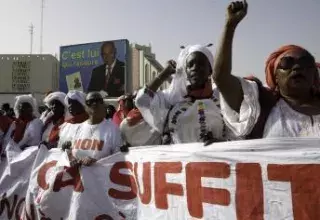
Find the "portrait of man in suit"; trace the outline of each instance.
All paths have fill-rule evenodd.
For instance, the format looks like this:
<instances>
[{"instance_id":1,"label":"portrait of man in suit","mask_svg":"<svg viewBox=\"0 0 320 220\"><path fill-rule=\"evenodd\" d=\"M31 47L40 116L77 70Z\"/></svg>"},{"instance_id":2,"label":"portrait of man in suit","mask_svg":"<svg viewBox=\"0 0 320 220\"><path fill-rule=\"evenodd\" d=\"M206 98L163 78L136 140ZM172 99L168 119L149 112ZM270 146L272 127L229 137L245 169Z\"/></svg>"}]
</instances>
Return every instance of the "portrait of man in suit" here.
<instances>
[{"instance_id":1,"label":"portrait of man in suit","mask_svg":"<svg viewBox=\"0 0 320 220\"><path fill-rule=\"evenodd\" d=\"M90 82L88 88L88 92L95 91L105 91L109 97L118 97L124 94L125 80L125 62L120 61L116 58L117 50L113 41L107 41L102 44L101 49L101 56L103 60L103 64L93 69Z\"/></svg>"}]
</instances>

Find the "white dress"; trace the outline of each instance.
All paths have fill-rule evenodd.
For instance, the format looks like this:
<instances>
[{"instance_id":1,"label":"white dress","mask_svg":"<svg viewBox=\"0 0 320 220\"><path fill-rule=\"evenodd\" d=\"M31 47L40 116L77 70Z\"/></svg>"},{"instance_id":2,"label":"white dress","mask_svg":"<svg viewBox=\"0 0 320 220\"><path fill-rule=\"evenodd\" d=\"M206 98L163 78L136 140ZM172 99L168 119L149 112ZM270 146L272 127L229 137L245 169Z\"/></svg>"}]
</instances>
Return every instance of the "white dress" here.
<instances>
[{"instance_id":1,"label":"white dress","mask_svg":"<svg viewBox=\"0 0 320 220\"><path fill-rule=\"evenodd\" d=\"M320 115L316 115L312 116L305 115L294 110L282 99L280 99L272 110L269 116L264 129L263 137L320 137Z\"/></svg>"},{"instance_id":2,"label":"white dress","mask_svg":"<svg viewBox=\"0 0 320 220\"><path fill-rule=\"evenodd\" d=\"M54 126L53 122L50 122L47 126L45 130L44 130L41 138L43 142L44 141L49 142L49 138L52 130L54 127Z\"/></svg>"},{"instance_id":3,"label":"white dress","mask_svg":"<svg viewBox=\"0 0 320 220\"><path fill-rule=\"evenodd\" d=\"M21 147L24 145L31 146L35 146L39 144L41 140L41 134L43 125L42 121L38 118L36 118L34 119L28 123L25 129L24 135L22 139L21 139L19 143L15 143L11 137L12 133L13 132L15 128L15 124L13 122L11 125L9 129L4 138L4 142L3 146L5 147L6 146L10 143L14 143L17 147Z\"/></svg>"},{"instance_id":4,"label":"white dress","mask_svg":"<svg viewBox=\"0 0 320 220\"><path fill-rule=\"evenodd\" d=\"M66 122L65 122L60 127L59 137L58 148L61 148L64 143L70 141L72 141L73 137L74 137L75 133L74 133L80 125L82 123L74 124Z\"/></svg>"},{"instance_id":5,"label":"white dress","mask_svg":"<svg viewBox=\"0 0 320 220\"><path fill-rule=\"evenodd\" d=\"M269 115L264 128L263 137L267 138L284 137L320 137L320 115L316 115L311 117L298 112L294 110L281 98L272 109ZM222 98L221 105L224 116L225 119L232 129L236 131L241 128L245 131L245 135L250 133L255 125L260 113L260 106L258 97L251 95L259 92L255 83L241 79L244 90L244 99L241 108L246 109L239 114L232 110ZM242 115L246 111L246 116ZM258 114L252 114L254 112ZM246 117L250 115L250 117Z\"/></svg>"},{"instance_id":6,"label":"white dress","mask_svg":"<svg viewBox=\"0 0 320 220\"><path fill-rule=\"evenodd\" d=\"M120 129L123 139L128 142L131 146L141 146L160 145L161 143L161 136L159 132L149 126L147 122L143 120L135 125L131 126L128 124L127 119L124 119L120 125Z\"/></svg>"},{"instance_id":7,"label":"white dress","mask_svg":"<svg viewBox=\"0 0 320 220\"><path fill-rule=\"evenodd\" d=\"M161 91L154 93L152 97L144 88L138 91L136 99L136 105L145 120L149 125L157 131L162 134L166 127L170 132L173 144L184 143L202 142L202 136L208 132L212 132L214 138L219 140L236 139L233 134L225 124L219 106L219 96L217 90L215 90L212 99L197 100L193 102L188 97L183 101L178 103L171 107L168 102L165 93Z\"/></svg>"},{"instance_id":8,"label":"white dress","mask_svg":"<svg viewBox=\"0 0 320 220\"><path fill-rule=\"evenodd\" d=\"M92 158L99 159L106 157L115 153L119 151L123 143L122 141L121 134L119 129L112 121L104 119L101 123L94 125L89 124L88 121L81 123L78 127L74 127L74 137L72 141L72 152L73 156L80 159L88 156Z\"/></svg>"}]
</instances>

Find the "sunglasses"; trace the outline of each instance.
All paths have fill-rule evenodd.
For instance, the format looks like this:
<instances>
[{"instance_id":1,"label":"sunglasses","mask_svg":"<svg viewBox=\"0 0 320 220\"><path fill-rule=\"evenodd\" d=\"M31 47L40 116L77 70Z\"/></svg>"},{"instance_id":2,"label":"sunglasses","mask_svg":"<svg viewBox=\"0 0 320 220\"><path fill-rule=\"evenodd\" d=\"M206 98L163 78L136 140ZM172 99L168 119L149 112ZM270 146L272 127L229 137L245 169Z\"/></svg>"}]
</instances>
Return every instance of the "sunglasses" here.
<instances>
[{"instance_id":1,"label":"sunglasses","mask_svg":"<svg viewBox=\"0 0 320 220\"><path fill-rule=\"evenodd\" d=\"M92 106L94 103L99 104L103 104L104 102L102 98L94 98L86 100L86 105L88 106Z\"/></svg>"},{"instance_id":2,"label":"sunglasses","mask_svg":"<svg viewBox=\"0 0 320 220\"><path fill-rule=\"evenodd\" d=\"M309 56L304 56L299 58L295 58L288 56L289 57L284 57L280 59L277 69L281 69L286 70L291 69L297 64L302 68L310 68L315 66L315 61L313 57Z\"/></svg>"}]
</instances>

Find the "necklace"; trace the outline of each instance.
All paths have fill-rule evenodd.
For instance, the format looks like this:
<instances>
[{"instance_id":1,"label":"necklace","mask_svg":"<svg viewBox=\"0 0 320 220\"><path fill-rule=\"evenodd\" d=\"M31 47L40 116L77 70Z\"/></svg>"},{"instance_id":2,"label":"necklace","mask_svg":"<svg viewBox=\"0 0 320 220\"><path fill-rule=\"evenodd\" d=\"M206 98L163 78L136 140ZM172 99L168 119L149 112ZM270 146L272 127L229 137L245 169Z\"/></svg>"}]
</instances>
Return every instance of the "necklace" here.
<instances>
[{"instance_id":1,"label":"necklace","mask_svg":"<svg viewBox=\"0 0 320 220\"><path fill-rule=\"evenodd\" d=\"M200 101L198 103L198 119L200 126L200 139L204 140L205 139L209 136L209 137L212 136L212 132L210 131L209 133L207 130L206 118L205 111L205 106L204 102ZM223 116L220 110L220 114L222 119L223 126L222 131L222 139L225 139L226 133L226 126L223 120ZM214 96L213 95L212 99L215 105L220 109L220 107L219 100Z\"/></svg>"},{"instance_id":2,"label":"necklace","mask_svg":"<svg viewBox=\"0 0 320 220\"><path fill-rule=\"evenodd\" d=\"M212 131L208 131L207 128L206 116L205 112L206 110L206 106L204 102L200 100L199 100L197 104L198 120L199 126L200 124L200 135L199 135L201 140L205 140L213 136ZM175 127L178 122L179 116L180 116L189 109L187 108L191 106L195 103L191 101L188 101L187 104L182 107L173 113L170 123L173 127L172 128L169 124L168 129L168 134L171 135L174 131L177 128ZM222 111L220 111L220 115L222 119L223 128L222 129L222 136L218 138L221 139L225 140L226 134L226 126L223 120L223 116L221 112ZM211 99L218 108L220 110L220 105L218 98L216 98L213 94L212 99Z\"/></svg>"},{"instance_id":3,"label":"necklace","mask_svg":"<svg viewBox=\"0 0 320 220\"><path fill-rule=\"evenodd\" d=\"M205 106L203 102L201 101L199 102L198 103L198 112L200 128L200 139L204 140L207 134L206 124L206 120L205 111L204 113Z\"/></svg>"}]
</instances>

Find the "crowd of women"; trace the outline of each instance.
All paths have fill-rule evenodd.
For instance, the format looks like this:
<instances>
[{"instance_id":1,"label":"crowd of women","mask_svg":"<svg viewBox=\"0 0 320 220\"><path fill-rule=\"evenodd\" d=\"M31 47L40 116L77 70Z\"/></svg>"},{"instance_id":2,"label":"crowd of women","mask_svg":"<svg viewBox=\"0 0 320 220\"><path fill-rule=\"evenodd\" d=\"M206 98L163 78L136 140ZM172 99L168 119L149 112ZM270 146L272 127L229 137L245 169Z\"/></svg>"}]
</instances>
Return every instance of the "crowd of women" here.
<instances>
[{"instance_id":1,"label":"crowd of women","mask_svg":"<svg viewBox=\"0 0 320 220\"><path fill-rule=\"evenodd\" d=\"M194 45L183 47L176 61L170 60L164 70L152 81L135 93L120 97L117 111L111 105L107 106L99 92L93 92L86 95L78 91L71 91L67 94L60 92L53 92L47 95L44 100L47 109L39 118L35 99L30 95L17 96L14 108L16 119L13 120L6 116L0 116L0 138L2 149L1 154L5 156L5 149L9 146L15 146L23 150L29 146L44 145L50 148L60 148L69 152L70 160L76 165L90 165L100 158L108 156L118 151L126 151L132 146L144 146L199 142L209 145L215 142L260 138L281 137L320 137L320 84L318 67L314 57L304 48L294 45L283 46L270 55L266 62L265 73L267 86L253 76L243 78L232 76L232 47L234 34L239 24L246 15L248 6L246 1L242 2L234 2L229 5L220 44L214 57L208 46ZM169 88L161 91L160 87L169 77L173 78Z\"/></svg>"}]
</instances>

